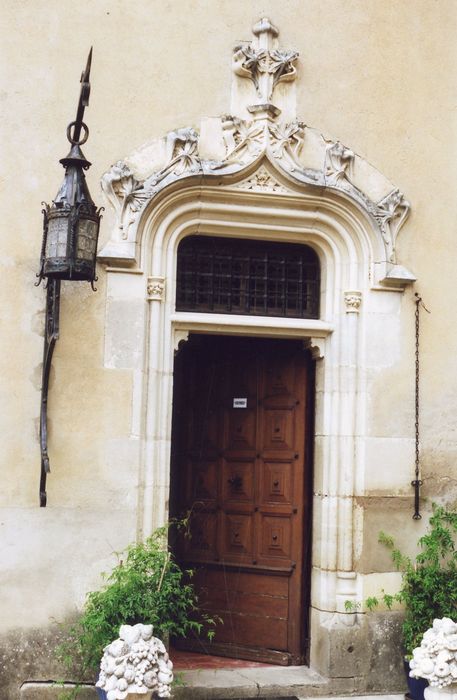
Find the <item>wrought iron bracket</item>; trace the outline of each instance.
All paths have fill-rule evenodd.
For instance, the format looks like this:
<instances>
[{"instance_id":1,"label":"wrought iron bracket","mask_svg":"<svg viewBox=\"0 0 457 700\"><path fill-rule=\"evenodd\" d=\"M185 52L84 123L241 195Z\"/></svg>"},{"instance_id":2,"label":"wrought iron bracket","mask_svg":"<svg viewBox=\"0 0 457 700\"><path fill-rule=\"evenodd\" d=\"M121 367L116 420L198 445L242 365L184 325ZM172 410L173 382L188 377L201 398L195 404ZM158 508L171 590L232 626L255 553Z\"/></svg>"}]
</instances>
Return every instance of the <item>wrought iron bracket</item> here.
<instances>
[{"instance_id":1,"label":"wrought iron bracket","mask_svg":"<svg viewBox=\"0 0 457 700\"><path fill-rule=\"evenodd\" d=\"M40 507L46 507L47 500L46 487L47 474L50 473L50 463L48 453L48 430L47 419L48 397L49 382L52 359L55 344L59 336L59 325L60 295L61 281L58 279L48 279L47 289L45 323L44 344L42 378L41 395L40 428L41 467L40 484Z\"/></svg>"}]
</instances>

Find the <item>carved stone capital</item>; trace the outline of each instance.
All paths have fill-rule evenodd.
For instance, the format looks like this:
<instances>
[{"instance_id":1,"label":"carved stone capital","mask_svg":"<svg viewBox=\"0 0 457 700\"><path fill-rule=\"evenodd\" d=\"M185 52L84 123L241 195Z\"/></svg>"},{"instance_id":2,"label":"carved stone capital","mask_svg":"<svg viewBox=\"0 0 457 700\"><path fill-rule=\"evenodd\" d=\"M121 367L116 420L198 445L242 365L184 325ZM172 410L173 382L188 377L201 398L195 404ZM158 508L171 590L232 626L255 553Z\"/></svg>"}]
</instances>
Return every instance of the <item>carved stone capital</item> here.
<instances>
[{"instance_id":1,"label":"carved stone capital","mask_svg":"<svg viewBox=\"0 0 457 700\"><path fill-rule=\"evenodd\" d=\"M165 278L157 276L148 277L147 284L147 301L163 301L165 294Z\"/></svg>"},{"instance_id":2,"label":"carved stone capital","mask_svg":"<svg viewBox=\"0 0 457 700\"><path fill-rule=\"evenodd\" d=\"M358 313L361 305L362 299L362 292L354 290L344 292L344 300L346 313Z\"/></svg>"}]
</instances>

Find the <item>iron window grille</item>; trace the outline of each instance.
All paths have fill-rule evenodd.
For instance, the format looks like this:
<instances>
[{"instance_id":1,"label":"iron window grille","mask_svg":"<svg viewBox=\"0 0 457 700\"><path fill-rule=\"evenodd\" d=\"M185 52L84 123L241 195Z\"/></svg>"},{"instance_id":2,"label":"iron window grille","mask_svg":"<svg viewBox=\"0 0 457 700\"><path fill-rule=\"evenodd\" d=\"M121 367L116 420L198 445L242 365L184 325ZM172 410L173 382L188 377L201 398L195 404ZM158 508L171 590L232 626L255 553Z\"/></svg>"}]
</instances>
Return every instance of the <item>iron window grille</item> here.
<instances>
[{"instance_id":1,"label":"iron window grille","mask_svg":"<svg viewBox=\"0 0 457 700\"><path fill-rule=\"evenodd\" d=\"M301 318L319 318L320 269L318 257L314 250L306 245L234 239L230 238L190 236L184 239L178 249L176 310L186 311Z\"/></svg>"}]
</instances>

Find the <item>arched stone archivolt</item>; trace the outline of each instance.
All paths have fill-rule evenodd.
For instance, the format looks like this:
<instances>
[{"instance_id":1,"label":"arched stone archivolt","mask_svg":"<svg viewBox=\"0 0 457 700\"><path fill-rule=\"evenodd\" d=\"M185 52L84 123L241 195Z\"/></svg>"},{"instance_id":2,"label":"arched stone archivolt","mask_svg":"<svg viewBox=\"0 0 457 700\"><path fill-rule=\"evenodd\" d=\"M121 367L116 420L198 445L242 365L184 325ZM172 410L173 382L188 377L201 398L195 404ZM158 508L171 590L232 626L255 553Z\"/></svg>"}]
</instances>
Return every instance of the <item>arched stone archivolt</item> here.
<instances>
[{"instance_id":1,"label":"arched stone archivolt","mask_svg":"<svg viewBox=\"0 0 457 700\"><path fill-rule=\"evenodd\" d=\"M368 222L361 230L361 236L368 234L371 242L372 283L403 287L415 280L414 276L398 263L396 251L396 241L399 229L406 218L410 207L397 190L392 190L377 206L348 180L338 179L333 183L301 177L304 168L291 167L288 161L273 155L266 144L260 154L252 162L238 164L227 172L214 172L214 162L209 169L199 160L200 170L195 171L197 166L167 174L161 181L156 173L142 182L136 180L131 169L125 163L116 165L102 180L103 190L116 211L116 223L110 240L99 254L99 260L112 264L128 266L139 262L138 258L142 235L151 208L159 212L175 191L195 196L207 210L211 210L211 193L223 191L229 208L231 195L242 192L246 195L246 214L250 199L253 203L262 196L274 197L274 202L289 201L292 205L295 198L308 201L308 216L313 206L318 210L322 207L336 220L340 219L343 225L357 224L357 210ZM377 173L377 189L386 189L391 185Z\"/></svg>"},{"instance_id":2,"label":"arched stone archivolt","mask_svg":"<svg viewBox=\"0 0 457 700\"><path fill-rule=\"evenodd\" d=\"M365 422L367 406L367 373L371 364L366 341L381 315L386 331L396 337L400 292L416 278L398 261L396 242L398 233L408 214L409 204L390 182L341 143L327 140L295 118L293 91L295 54L278 51L277 32L266 19L259 23L250 50L264 53L254 69L238 51L235 55L232 115L203 121L200 133L193 128L177 129L150 143L115 166L103 177L102 186L117 215L111 237L98 256L108 266L108 288L121 297L128 277L135 272L136 323L142 330L143 343L137 352L132 399L134 432L140 435L143 447L140 486L141 534L145 535L167 519L169 488L174 353L190 333L216 333L301 339L317 361L316 380L316 449L314 482L313 565L311 604L316 615L345 614L344 600L357 598L357 577L354 571L354 495L363 490ZM320 319L294 319L177 312L175 308L177 248L181 240L190 235L233 237L307 244L317 252L321 267ZM283 82L279 108L271 102L279 82ZM248 80L249 90L236 90L241 80ZM387 293L393 301L387 307L381 300ZM282 55L282 70L274 68Z\"/></svg>"}]
</instances>

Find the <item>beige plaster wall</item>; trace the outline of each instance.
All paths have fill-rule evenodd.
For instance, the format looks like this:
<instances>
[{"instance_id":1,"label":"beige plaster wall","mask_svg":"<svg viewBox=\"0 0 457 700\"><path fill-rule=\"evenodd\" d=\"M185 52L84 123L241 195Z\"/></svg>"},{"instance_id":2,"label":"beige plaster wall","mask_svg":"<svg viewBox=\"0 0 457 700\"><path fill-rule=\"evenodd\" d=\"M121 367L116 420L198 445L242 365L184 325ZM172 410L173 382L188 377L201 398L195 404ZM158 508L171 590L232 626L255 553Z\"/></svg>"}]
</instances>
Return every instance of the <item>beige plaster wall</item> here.
<instances>
[{"instance_id":1,"label":"beige plaster wall","mask_svg":"<svg viewBox=\"0 0 457 700\"><path fill-rule=\"evenodd\" d=\"M457 200L454 179L457 150L457 51L455 43L457 4L452 0L326 0L230 0L149 1L93 0L5 1L3 7L1 122L2 137L2 293L0 375L1 495L2 629L39 626L70 613L108 564L112 553L136 537L140 442L131 432L132 373L121 363L103 368L106 278L102 267L96 295L84 284L63 285L60 338L54 357L50 399L50 452L52 472L48 481L48 508L38 509L39 456L38 429L45 291L33 286L41 242L40 202L54 197L64 173L57 160L67 154L66 125L74 116L79 90L78 80L90 45L94 45L91 103L85 117L92 133L83 153L95 164L87 175L91 193L101 205L98 181L111 164L150 139L178 126L198 125L202 116L220 115L230 108L231 50L237 40L250 39L252 24L265 13L280 27L280 44L300 51L296 109L301 119L351 147L398 185L412 203L412 214L401 233L398 248L400 262L417 274L419 290L432 314L423 314L422 357L422 436L424 495L456 503L457 333L454 326ZM373 338L374 364L369 378L370 406L367 424L373 447L367 451L366 485L357 502L361 528L357 540L358 567L367 574L390 568L375 544L379 527L401 531L401 541L409 547L423 524L413 523L410 481L413 476L413 297L409 289L398 305L399 351L389 357L389 338ZM108 238L111 213L102 222L101 242Z\"/></svg>"}]
</instances>

